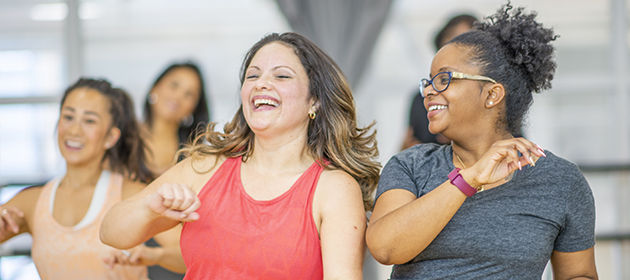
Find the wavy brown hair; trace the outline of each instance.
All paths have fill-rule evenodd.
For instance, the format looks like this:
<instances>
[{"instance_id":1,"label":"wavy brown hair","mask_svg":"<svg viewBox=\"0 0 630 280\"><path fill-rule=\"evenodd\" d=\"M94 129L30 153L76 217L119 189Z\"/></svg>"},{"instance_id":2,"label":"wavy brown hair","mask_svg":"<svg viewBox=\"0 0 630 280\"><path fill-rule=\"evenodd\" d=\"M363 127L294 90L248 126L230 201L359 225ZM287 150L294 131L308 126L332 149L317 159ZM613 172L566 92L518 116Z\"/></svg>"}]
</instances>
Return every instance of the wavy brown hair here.
<instances>
[{"instance_id":1,"label":"wavy brown hair","mask_svg":"<svg viewBox=\"0 0 630 280\"><path fill-rule=\"evenodd\" d=\"M274 33L266 36L256 43L247 53L241 67L240 81L242 86L245 76L245 72L257 52L264 46L273 42L279 42L293 49L304 67L309 79L309 93L320 105L315 119L309 121L307 136L308 151L313 158L327 169L340 169L351 175L361 186L365 210L370 210L372 206L373 193L379 179L380 163L375 160L378 152L373 123L363 128L357 127L355 107L352 92L343 73L334 61L310 40L296 33L289 32L281 34ZM196 138L192 145L182 149L181 153L197 158L206 155L222 155L228 157L242 156L245 162L254 150L254 136L245 119L241 106L231 121L224 126L223 132L215 131L215 123L210 123L204 134ZM329 164L321 164L327 160Z\"/></svg>"}]
</instances>

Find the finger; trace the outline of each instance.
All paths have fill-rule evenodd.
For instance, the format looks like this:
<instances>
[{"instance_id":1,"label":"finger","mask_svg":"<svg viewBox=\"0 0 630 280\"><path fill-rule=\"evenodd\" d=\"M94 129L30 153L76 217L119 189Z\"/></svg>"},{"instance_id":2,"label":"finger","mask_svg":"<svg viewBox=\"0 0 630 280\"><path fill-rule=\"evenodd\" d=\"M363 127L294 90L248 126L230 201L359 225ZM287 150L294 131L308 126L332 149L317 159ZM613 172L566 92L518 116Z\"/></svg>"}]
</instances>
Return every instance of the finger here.
<instances>
[{"instance_id":1,"label":"finger","mask_svg":"<svg viewBox=\"0 0 630 280\"><path fill-rule=\"evenodd\" d=\"M185 213L190 207L190 206L194 204L196 199L196 195L189 187L185 186L184 186L182 190L183 196L183 200L181 206L180 204L180 209L184 210Z\"/></svg>"},{"instance_id":2,"label":"finger","mask_svg":"<svg viewBox=\"0 0 630 280\"><path fill-rule=\"evenodd\" d=\"M160 188L159 193L162 198L162 205L167 208L171 208L171 207L173 203L174 196L172 190L172 186L170 185L165 184Z\"/></svg>"},{"instance_id":3,"label":"finger","mask_svg":"<svg viewBox=\"0 0 630 280\"><path fill-rule=\"evenodd\" d=\"M3 212L1 216L5 227L14 233L18 233L19 231L19 227L17 223L12 216L10 211L6 208L4 208L8 211L1 211Z\"/></svg>"},{"instance_id":4,"label":"finger","mask_svg":"<svg viewBox=\"0 0 630 280\"><path fill-rule=\"evenodd\" d=\"M198 220L200 216L199 215L197 212L193 212L189 214L180 221L185 222L192 222Z\"/></svg>"},{"instance_id":5,"label":"finger","mask_svg":"<svg viewBox=\"0 0 630 280\"><path fill-rule=\"evenodd\" d=\"M129 259L130 263L135 265L139 263L139 259L140 260L144 249L143 248L139 248L135 250L134 250L132 254L131 254Z\"/></svg>"},{"instance_id":6,"label":"finger","mask_svg":"<svg viewBox=\"0 0 630 280\"><path fill-rule=\"evenodd\" d=\"M529 140L524 138L516 138L517 141L525 146L529 150L531 158L538 157L546 157L544 151L540 146Z\"/></svg>"},{"instance_id":7,"label":"finger","mask_svg":"<svg viewBox=\"0 0 630 280\"><path fill-rule=\"evenodd\" d=\"M184 190L181 188L186 188L180 185L174 185L172 189L171 188L173 195L173 201L170 208L173 209L178 210L182 210L181 206L183 202L184 198Z\"/></svg>"},{"instance_id":8,"label":"finger","mask_svg":"<svg viewBox=\"0 0 630 280\"><path fill-rule=\"evenodd\" d=\"M200 200L195 196L192 200L192 204L182 211L183 214L188 215L191 213L192 213L198 209L201 205Z\"/></svg>"},{"instance_id":9,"label":"finger","mask_svg":"<svg viewBox=\"0 0 630 280\"><path fill-rule=\"evenodd\" d=\"M6 211L16 216L20 217L24 217L24 212L19 209L15 207L11 206L10 206L6 208L4 208L8 210Z\"/></svg>"},{"instance_id":10,"label":"finger","mask_svg":"<svg viewBox=\"0 0 630 280\"><path fill-rule=\"evenodd\" d=\"M111 256L103 258L103 262L111 269L113 268L114 262L114 258Z\"/></svg>"},{"instance_id":11,"label":"finger","mask_svg":"<svg viewBox=\"0 0 630 280\"><path fill-rule=\"evenodd\" d=\"M180 221L184 218L181 211L170 209L166 209L162 214L164 217L175 220Z\"/></svg>"}]
</instances>

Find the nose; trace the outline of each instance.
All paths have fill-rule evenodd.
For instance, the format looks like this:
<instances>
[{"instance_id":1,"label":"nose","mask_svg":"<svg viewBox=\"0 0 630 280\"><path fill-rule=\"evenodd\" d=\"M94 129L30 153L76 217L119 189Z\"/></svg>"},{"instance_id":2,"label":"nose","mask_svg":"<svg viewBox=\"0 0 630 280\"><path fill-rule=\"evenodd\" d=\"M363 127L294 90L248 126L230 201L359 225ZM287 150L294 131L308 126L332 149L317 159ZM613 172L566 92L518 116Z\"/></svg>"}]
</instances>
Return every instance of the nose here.
<instances>
[{"instance_id":1,"label":"nose","mask_svg":"<svg viewBox=\"0 0 630 280\"><path fill-rule=\"evenodd\" d=\"M431 84L428 84L427 86L422 89L422 93L423 97L427 97L433 95L437 95L438 93L433 87Z\"/></svg>"},{"instance_id":2,"label":"nose","mask_svg":"<svg viewBox=\"0 0 630 280\"><path fill-rule=\"evenodd\" d=\"M80 134L82 130L80 123L78 120L73 120L69 125L68 130L69 134L73 136L75 136L80 135Z\"/></svg>"},{"instance_id":3,"label":"nose","mask_svg":"<svg viewBox=\"0 0 630 280\"><path fill-rule=\"evenodd\" d=\"M270 75L262 75L256 80L255 85L255 89L260 91L263 90L267 90L271 88L271 82Z\"/></svg>"}]
</instances>

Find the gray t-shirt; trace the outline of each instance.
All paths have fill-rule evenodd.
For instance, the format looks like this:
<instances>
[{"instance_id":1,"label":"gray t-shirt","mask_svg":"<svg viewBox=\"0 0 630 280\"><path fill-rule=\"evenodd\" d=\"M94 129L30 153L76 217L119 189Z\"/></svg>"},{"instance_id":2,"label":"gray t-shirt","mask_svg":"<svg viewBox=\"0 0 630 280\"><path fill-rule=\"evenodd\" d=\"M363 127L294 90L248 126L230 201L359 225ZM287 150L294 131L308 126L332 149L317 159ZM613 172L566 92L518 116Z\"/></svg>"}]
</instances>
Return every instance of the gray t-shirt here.
<instances>
[{"instance_id":1,"label":"gray t-shirt","mask_svg":"<svg viewBox=\"0 0 630 280\"><path fill-rule=\"evenodd\" d=\"M442 231L425 250L408 263L394 266L390 279L540 279L553 250L571 252L584 250L594 246L594 227L595 213L593 196L588 183L575 165L546 151L547 157L538 159L535 167L528 166L515 173L510 181L498 187L478 193L467 199ZM429 192L446 181L448 174L453 168L452 149L450 145L421 144L408 149L394 156L383 169L377 191L377 198L390 189L405 189L419 197Z\"/></svg>"}]
</instances>

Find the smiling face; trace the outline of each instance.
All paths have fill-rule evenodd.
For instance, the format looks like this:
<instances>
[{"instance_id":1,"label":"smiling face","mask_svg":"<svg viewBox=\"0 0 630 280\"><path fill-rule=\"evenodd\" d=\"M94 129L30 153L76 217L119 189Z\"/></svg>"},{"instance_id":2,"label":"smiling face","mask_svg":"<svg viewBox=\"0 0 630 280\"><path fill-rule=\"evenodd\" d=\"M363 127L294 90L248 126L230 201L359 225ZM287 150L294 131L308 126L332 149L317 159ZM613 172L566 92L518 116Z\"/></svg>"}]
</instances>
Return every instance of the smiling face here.
<instances>
[{"instance_id":1,"label":"smiling face","mask_svg":"<svg viewBox=\"0 0 630 280\"><path fill-rule=\"evenodd\" d=\"M65 160L67 165L82 165L92 163L96 161L101 162L106 150L114 145L118 139L120 133L116 127L112 128L112 118L109 112L110 106L110 101L97 90L86 88L77 88L68 93L62 106L57 126L57 138L60 151Z\"/></svg>"},{"instance_id":2,"label":"smiling face","mask_svg":"<svg viewBox=\"0 0 630 280\"><path fill-rule=\"evenodd\" d=\"M150 93L155 95L156 103L151 105L154 117L162 118L168 121L179 123L188 115L192 114L199 101L201 89L201 83L200 79L194 70L184 67L177 67L169 72L156 84Z\"/></svg>"},{"instance_id":3,"label":"smiling face","mask_svg":"<svg viewBox=\"0 0 630 280\"><path fill-rule=\"evenodd\" d=\"M306 136L308 124L308 112L312 111L314 102L309 93L309 79L300 60L291 47L279 42L272 42L262 47L254 56L245 71L245 77L241 89L241 95L243 114L251 130L258 136L284 134L288 132Z\"/></svg>"},{"instance_id":4,"label":"smiling face","mask_svg":"<svg viewBox=\"0 0 630 280\"><path fill-rule=\"evenodd\" d=\"M472 80L460 79L452 79L449 86L445 91L438 93L430 86L425 88L426 96L424 103L429 121L429 130L435 134L441 133L450 138L449 134L456 132L460 132L475 128L482 118L481 112L484 107L485 96L482 92L484 87L487 83ZM449 71L453 71L471 74L479 75L480 71L479 67L469 63L470 50L463 46L455 44L448 44L441 49L436 55L433 60L430 73L431 77L440 72ZM433 81L438 84L441 81Z\"/></svg>"}]
</instances>

